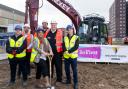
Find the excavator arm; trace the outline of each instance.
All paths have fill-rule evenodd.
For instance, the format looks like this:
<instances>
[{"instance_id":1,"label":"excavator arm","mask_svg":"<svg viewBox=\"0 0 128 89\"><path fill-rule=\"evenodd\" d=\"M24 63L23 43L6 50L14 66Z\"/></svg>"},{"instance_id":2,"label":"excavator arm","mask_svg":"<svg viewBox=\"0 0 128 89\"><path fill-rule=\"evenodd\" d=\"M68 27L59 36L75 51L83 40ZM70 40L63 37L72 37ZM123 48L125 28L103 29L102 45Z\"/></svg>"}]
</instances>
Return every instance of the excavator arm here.
<instances>
[{"instance_id":1,"label":"excavator arm","mask_svg":"<svg viewBox=\"0 0 128 89\"><path fill-rule=\"evenodd\" d=\"M77 33L78 33L78 28L81 21L80 15L79 14L73 7L73 6L66 1L64 0L46 0L50 3L66 15L70 18L74 25ZM39 0L26 0L26 6L25 19L25 23L28 23L28 15L29 13L30 24L32 32L33 34L38 25L38 14L39 4Z\"/></svg>"},{"instance_id":2,"label":"excavator arm","mask_svg":"<svg viewBox=\"0 0 128 89\"><path fill-rule=\"evenodd\" d=\"M70 18L74 25L76 29L77 30L78 30L79 25L81 21L80 15L79 14L73 7L73 6L66 1L64 0L46 0L50 3L62 12ZM79 31L77 31L77 32L78 32Z\"/></svg>"}]
</instances>

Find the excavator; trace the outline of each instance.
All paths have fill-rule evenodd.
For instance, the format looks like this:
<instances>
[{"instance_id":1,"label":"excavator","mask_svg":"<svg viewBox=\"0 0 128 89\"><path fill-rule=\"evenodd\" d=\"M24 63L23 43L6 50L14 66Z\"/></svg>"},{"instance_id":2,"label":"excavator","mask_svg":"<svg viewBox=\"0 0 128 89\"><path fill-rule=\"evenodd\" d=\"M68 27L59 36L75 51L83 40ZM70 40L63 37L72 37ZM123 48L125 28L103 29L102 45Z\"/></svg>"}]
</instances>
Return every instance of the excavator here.
<instances>
[{"instance_id":1,"label":"excavator","mask_svg":"<svg viewBox=\"0 0 128 89\"><path fill-rule=\"evenodd\" d=\"M83 17L83 21L80 23L79 28L79 34L81 41L79 42L86 44L84 43L93 44L106 44L108 39L108 36L107 25L106 25L104 17L103 17L98 14L92 13L94 14L85 15L87 16Z\"/></svg>"},{"instance_id":2,"label":"excavator","mask_svg":"<svg viewBox=\"0 0 128 89\"><path fill-rule=\"evenodd\" d=\"M76 34L80 36L80 43L85 44L85 43L88 44L106 44L107 42L108 35L106 23L105 25L104 20L105 22L104 18L96 16L91 16L83 17L83 21L79 13L75 10L73 6L65 0L47 0L48 2L59 10L63 13L68 16L74 25L76 32ZM26 4L25 19L25 23L28 23L28 18L30 21L31 33L34 34L36 27L37 29L38 23L38 12L40 8L41 6L42 8L42 4L40 7L39 4L39 0L26 0ZM43 0L42 1L43 3Z\"/></svg>"}]
</instances>

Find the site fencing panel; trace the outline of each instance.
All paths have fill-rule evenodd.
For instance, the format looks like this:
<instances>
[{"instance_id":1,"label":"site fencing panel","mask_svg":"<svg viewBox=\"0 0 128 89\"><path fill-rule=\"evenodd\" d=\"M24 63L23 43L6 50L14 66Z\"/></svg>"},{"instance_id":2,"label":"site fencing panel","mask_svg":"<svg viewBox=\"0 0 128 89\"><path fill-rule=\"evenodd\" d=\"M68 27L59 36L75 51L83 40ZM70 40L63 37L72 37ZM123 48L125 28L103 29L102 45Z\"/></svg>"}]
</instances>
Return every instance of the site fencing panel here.
<instances>
[{"instance_id":1,"label":"site fencing panel","mask_svg":"<svg viewBox=\"0 0 128 89\"><path fill-rule=\"evenodd\" d=\"M6 49L5 51L6 47L6 39L0 39L0 54L5 53L6 53Z\"/></svg>"}]
</instances>

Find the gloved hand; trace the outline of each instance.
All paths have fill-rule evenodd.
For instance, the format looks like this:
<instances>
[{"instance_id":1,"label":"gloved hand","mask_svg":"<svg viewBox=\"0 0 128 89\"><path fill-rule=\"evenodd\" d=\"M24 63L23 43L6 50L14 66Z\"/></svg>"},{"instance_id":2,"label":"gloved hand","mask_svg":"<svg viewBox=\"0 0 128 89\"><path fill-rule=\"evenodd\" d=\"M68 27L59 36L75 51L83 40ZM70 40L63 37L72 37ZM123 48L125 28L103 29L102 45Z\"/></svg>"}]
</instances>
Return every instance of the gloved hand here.
<instances>
[{"instance_id":1,"label":"gloved hand","mask_svg":"<svg viewBox=\"0 0 128 89\"><path fill-rule=\"evenodd\" d=\"M16 50L13 50L12 53L15 57L16 54Z\"/></svg>"},{"instance_id":2,"label":"gloved hand","mask_svg":"<svg viewBox=\"0 0 128 89\"><path fill-rule=\"evenodd\" d=\"M69 54L68 51L63 52L66 54Z\"/></svg>"}]
</instances>

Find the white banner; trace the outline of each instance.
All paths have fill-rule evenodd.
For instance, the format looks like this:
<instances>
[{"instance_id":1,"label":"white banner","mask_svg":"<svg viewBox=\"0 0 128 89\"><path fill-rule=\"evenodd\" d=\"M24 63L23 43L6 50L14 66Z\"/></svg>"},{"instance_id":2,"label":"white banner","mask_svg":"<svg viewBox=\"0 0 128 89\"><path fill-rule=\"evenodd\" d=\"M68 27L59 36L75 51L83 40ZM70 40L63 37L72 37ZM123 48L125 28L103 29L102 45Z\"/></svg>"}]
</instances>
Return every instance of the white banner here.
<instances>
[{"instance_id":1,"label":"white banner","mask_svg":"<svg viewBox=\"0 0 128 89\"><path fill-rule=\"evenodd\" d=\"M79 52L78 55L79 53L78 61L83 62L105 62L120 63L128 63L128 46L112 45L100 45L84 44L80 44L79 48Z\"/></svg>"}]
</instances>

